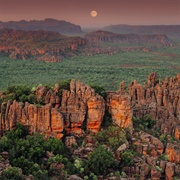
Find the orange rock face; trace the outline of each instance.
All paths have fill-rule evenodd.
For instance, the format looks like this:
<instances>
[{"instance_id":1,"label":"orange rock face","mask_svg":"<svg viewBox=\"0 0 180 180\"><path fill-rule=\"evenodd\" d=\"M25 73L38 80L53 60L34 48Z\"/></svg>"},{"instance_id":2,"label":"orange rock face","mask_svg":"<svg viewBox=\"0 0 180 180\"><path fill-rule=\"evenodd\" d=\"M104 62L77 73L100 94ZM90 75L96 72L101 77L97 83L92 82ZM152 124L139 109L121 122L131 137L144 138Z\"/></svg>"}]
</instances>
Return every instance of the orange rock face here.
<instances>
[{"instance_id":1,"label":"orange rock face","mask_svg":"<svg viewBox=\"0 0 180 180\"><path fill-rule=\"evenodd\" d=\"M173 180L174 173L175 169L175 164L173 163L168 162L167 164L166 162L166 167L165 172L166 176L166 180Z\"/></svg>"},{"instance_id":2,"label":"orange rock face","mask_svg":"<svg viewBox=\"0 0 180 180\"><path fill-rule=\"evenodd\" d=\"M21 123L29 127L30 132L36 132L40 133L45 134L48 136L51 136L61 138L64 127L64 119L62 115L59 111L58 109L52 108L51 104L48 104L44 106L40 107L28 103L24 103L13 101L14 102L8 101L7 105L6 110L5 118L2 121L3 126L5 130L10 130L14 127L17 122Z\"/></svg>"},{"instance_id":3,"label":"orange rock face","mask_svg":"<svg viewBox=\"0 0 180 180\"><path fill-rule=\"evenodd\" d=\"M92 97L88 100L87 105L88 109L87 118L87 130L89 130L91 132L95 132L95 133L99 131L99 129L100 129L104 114L105 107L105 103L103 98L101 96L97 95Z\"/></svg>"},{"instance_id":4,"label":"orange rock face","mask_svg":"<svg viewBox=\"0 0 180 180\"><path fill-rule=\"evenodd\" d=\"M130 96L126 94L125 94L110 92L108 95L108 108L110 113L112 117L112 121L119 126L123 128L129 128L131 131L132 133L133 128L132 117L133 113L131 107Z\"/></svg>"},{"instance_id":5,"label":"orange rock face","mask_svg":"<svg viewBox=\"0 0 180 180\"><path fill-rule=\"evenodd\" d=\"M180 163L180 144L179 143L175 144L172 144L168 143L166 149L165 153L168 155L168 160L171 162L173 162L177 164L178 163Z\"/></svg>"}]
</instances>

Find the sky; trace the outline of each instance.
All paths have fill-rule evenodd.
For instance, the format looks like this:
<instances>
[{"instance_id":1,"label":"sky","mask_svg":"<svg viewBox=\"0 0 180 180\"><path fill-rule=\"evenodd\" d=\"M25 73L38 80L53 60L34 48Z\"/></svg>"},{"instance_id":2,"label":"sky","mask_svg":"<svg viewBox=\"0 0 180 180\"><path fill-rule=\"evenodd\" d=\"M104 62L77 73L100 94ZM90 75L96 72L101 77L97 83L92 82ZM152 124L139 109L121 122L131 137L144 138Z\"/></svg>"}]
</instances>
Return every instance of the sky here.
<instances>
[{"instance_id":1,"label":"sky","mask_svg":"<svg viewBox=\"0 0 180 180\"><path fill-rule=\"evenodd\" d=\"M60 20L64 20L81 26L82 27L103 27L109 25L121 24L138 25L180 25L180 0L0 0L0 21L6 22L8 21L31 20L42 20L46 18L52 18ZM93 10L97 11L97 17L91 17L89 13Z\"/></svg>"}]
</instances>

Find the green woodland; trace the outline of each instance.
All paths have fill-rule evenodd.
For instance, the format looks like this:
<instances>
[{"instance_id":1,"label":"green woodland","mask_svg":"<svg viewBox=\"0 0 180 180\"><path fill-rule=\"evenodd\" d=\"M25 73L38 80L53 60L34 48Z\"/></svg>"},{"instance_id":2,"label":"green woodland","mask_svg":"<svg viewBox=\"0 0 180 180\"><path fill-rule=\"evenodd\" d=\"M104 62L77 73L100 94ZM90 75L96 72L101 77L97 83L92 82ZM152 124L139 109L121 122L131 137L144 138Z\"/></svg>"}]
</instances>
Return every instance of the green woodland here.
<instances>
[{"instance_id":1,"label":"green woodland","mask_svg":"<svg viewBox=\"0 0 180 180\"><path fill-rule=\"evenodd\" d=\"M116 90L119 88L119 84L123 79L127 85L135 79L140 83L144 83L147 79L148 74L152 72L157 72L159 78L163 79L167 76L171 77L176 75L180 70L180 54L179 50L180 44L176 43L174 47L163 47L159 49L148 52L139 51L129 52L120 52L116 54L112 55L105 55L101 54L92 56L82 56L65 59L61 62L55 63L48 63L41 61L29 60L13 60L3 56L0 56L0 90L4 90L11 85L26 85L31 87L36 86L39 84L47 85L56 84L59 80L74 79L78 79L88 84L97 84L104 87L107 90Z\"/></svg>"},{"instance_id":2,"label":"green woodland","mask_svg":"<svg viewBox=\"0 0 180 180\"><path fill-rule=\"evenodd\" d=\"M12 166L2 171L1 178L3 180L11 179L18 180L22 180L22 175L17 168L22 168L22 173L27 176L32 175L35 180L41 180L52 179L55 177L58 179L66 180L68 175L76 174L86 180L97 180L99 175L110 177L113 176L125 178L127 174L123 171L124 167L130 166L134 164L134 159L140 157L140 155L131 141L132 139L129 129L123 129L112 124L109 118L109 125L103 125L103 128L97 134L92 136L92 140L94 144L94 148L87 158L80 158L71 152L79 147L85 147L86 143L85 136L77 139L77 143L69 149L64 145L64 139L61 141L55 138L46 139L43 135L37 134L29 134L28 127L18 124L16 126L13 130L6 132L4 136L0 140L0 152L9 152L9 161ZM161 140L165 145L168 140L166 136L162 137L155 125L157 123L148 116L143 119L133 118L133 124L135 132L143 131L153 135ZM121 153L117 151L118 147L128 142L129 147ZM167 156L163 153L159 159L160 160L167 160ZM120 153L120 159L114 157L116 153L118 158L118 153ZM4 155L0 156L0 162L2 159Z\"/></svg>"},{"instance_id":3,"label":"green woodland","mask_svg":"<svg viewBox=\"0 0 180 180\"><path fill-rule=\"evenodd\" d=\"M114 174L117 176L124 176L123 167L128 166L133 164L134 162L133 158L140 155L138 153L134 148L134 146L130 146L128 150L124 151L121 155L121 160L120 162L114 158L114 154L119 146L131 139L131 136L128 129L123 129L116 126L110 125L103 130L99 132L93 136L93 140L95 144L94 150L89 154L87 159L81 159L76 156L72 155L72 150L67 149L63 141L53 138L45 139L43 135L37 134L32 134L30 135L27 127L20 124L17 124L13 130L7 132L0 140L0 152L9 152L9 159L10 163L13 167L8 168L3 171L1 176L2 180L11 179L22 179L17 167L21 168L23 174L27 176L32 175L35 179L40 180L50 179L55 176L61 179L66 179L68 174L77 174L85 179L93 180L97 180L97 175L105 175L109 174L109 176ZM85 139L83 137L78 139L78 144L72 148L76 149L80 146L85 146L86 142L82 139ZM62 168L56 168L55 163L59 165L63 164ZM48 157L46 152L51 152L52 155ZM107 150L108 146L111 150ZM0 155L0 160L2 158ZM151 121L147 121L148 123ZM137 120L133 121L136 122Z\"/></svg>"}]
</instances>

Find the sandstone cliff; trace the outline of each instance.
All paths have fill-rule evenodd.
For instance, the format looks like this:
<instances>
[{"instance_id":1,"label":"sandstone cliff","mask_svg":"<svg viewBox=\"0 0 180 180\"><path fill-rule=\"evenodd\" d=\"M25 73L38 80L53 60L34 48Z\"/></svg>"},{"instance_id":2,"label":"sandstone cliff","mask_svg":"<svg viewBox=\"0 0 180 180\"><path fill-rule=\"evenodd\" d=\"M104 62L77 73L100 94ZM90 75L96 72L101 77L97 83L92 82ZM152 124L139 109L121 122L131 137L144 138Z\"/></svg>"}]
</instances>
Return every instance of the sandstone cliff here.
<instances>
[{"instance_id":1,"label":"sandstone cliff","mask_svg":"<svg viewBox=\"0 0 180 180\"><path fill-rule=\"evenodd\" d=\"M82 136L85 129L93 133L99 131L103 119L105 108L105 102L103 98L99 95L95 93L93 89L86 85L76 80L72 80L70 84L70 90L63 90L61 100L58 94L59 89L56 85L54 90L48 90L43 86L38 86L36 89L36 97L41 100L44 105L40 107L34 104L25 103L13 101L8 101L6 105L2 103L1 114L0 113L1 120L1 130L11 130L18 122L23 124L29 126L31 132L36 132L59 138L60 139L64 134L69 135ZM3 108L7 109L4 113Z\"/></svg>"},{"instance_id":2,"label":"sandstone cliff","mask_svg":"<svg viewBox=\"0 0 180 180\"><path fill-rule=\"evenodd\" d=\"M111 115L113 123L114 123L119 126L123 128L129 128L132 134L133 128L133 123L132 118L133 114L131 106L130 97L128 94L124 94L123 92L111 92L109 93L108 94L107 103L109 111Z\"/></svg>"},{"instance_id":3,"label":"sandstone cliff","mask_svg":"<svg viewBox=\"0 0 180 180\"><path fill-rule=\"evenodd\" d=\"M70 84L70 90L62 90L62 97L59 96L60 87L56 84L54 89L47 90L44 86L38 86L36 89L36 99L42 101L42 106L38 107L34 104L25 103L13 101L8 101L7 104L2 103L1 108L1 120L3 123L3 127L8 130L12 128L14 124L20 121L24 124L30 125L33 132L37 131L42 133L52 131L55 129L60 133L64 130L69 134L73 133L78 135L82 135L84 130L88 130L92 132L96 132L100 129L104 114L105 108L105 100L100 95L96 94L94 90L88 86L78 81L72 80ZM179 74L173 78L166 78L164 82L158 81L156 73L151 73L148 78L148 82L144 85L140 85L135 81L129 85L129 92L125 91L123 82L119 91L115 92L109 92L107 98L107 106L111 115L112 120L115 124L124 128L128 128L133 132L133 115L137 118L144 118L148 113L152 119L156 120L156 126L160 128L161 132L165 135L169 134L173 136L178 140L180 139L180 99L179 101L180 92L179 85L180 81ZM51 123L55 124L56 119L58 128L53 128ZM4 108L7 112L2 112Z\"/></svg>"}]
</instances>

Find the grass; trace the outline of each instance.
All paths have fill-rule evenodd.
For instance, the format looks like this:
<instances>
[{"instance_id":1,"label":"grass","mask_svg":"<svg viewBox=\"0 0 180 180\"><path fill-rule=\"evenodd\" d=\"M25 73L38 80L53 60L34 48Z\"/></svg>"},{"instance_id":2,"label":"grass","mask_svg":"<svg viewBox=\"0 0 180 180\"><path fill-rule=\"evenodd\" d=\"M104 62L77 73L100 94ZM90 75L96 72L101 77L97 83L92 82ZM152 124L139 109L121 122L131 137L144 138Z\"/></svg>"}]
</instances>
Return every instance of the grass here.
<instances>
[{"instance_id":1,"label":"grass","mask_svg":"<svg viewBox=\"0 0 180 180\"><path fill-rule=\"evenodd\" d=\"M152 72L158 72L158 77L163 79L167 76L175 76L180 70L180 55L179 50L180 44L177 43L175 47L168 47L162 48L152 52L134 51L136 52L120 52L114 55L110 56L105 55L85 56L70 58L58 63L46 63L41 61L29 60L12 60L6 57L0 57L0 91L6 88L10 85L19 85L21 84L31 86L35 86L39 84L53 84L58 82L64 79L78 79L86 83L91 84L95 84L99 85L104 86L106 90L117 90L119 87L119 83L124 79L127 85L135 79L140 83L144 83L147 79L148 74Z\"/></svg>"}]
</instances>

